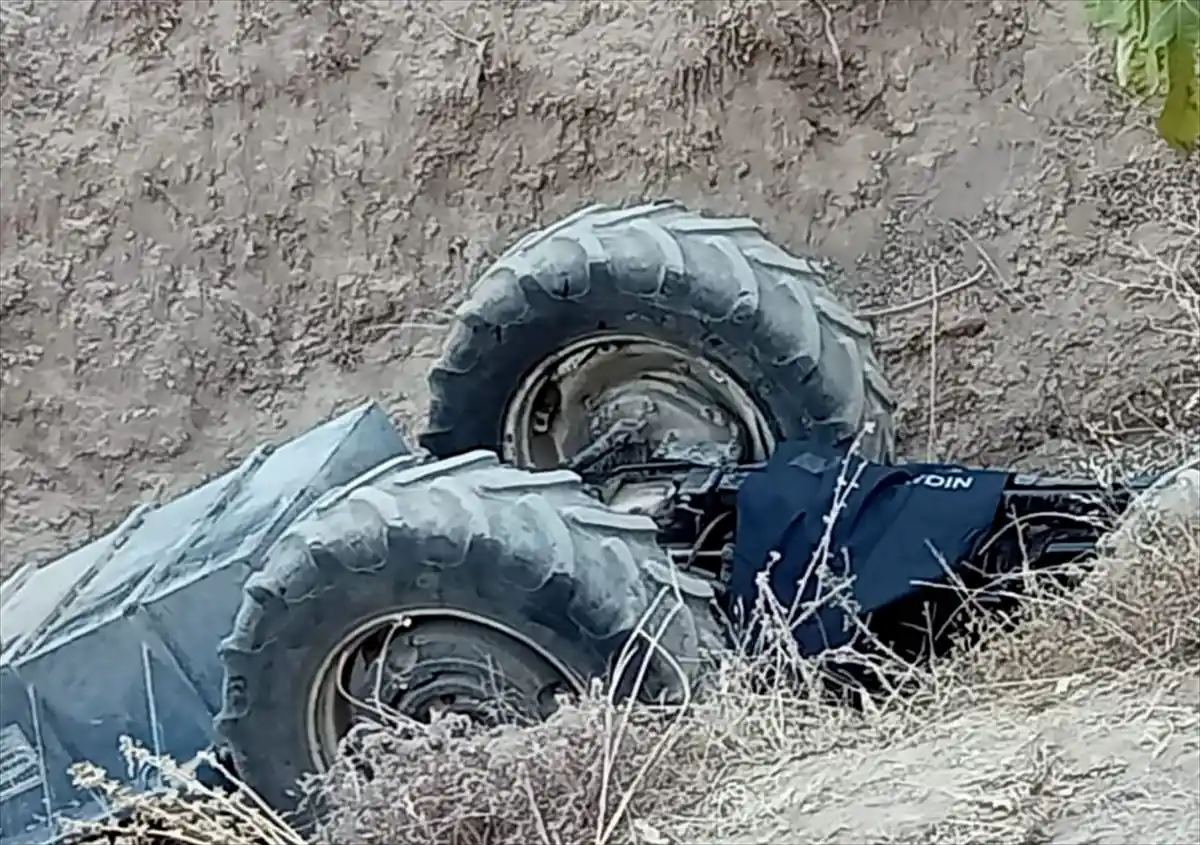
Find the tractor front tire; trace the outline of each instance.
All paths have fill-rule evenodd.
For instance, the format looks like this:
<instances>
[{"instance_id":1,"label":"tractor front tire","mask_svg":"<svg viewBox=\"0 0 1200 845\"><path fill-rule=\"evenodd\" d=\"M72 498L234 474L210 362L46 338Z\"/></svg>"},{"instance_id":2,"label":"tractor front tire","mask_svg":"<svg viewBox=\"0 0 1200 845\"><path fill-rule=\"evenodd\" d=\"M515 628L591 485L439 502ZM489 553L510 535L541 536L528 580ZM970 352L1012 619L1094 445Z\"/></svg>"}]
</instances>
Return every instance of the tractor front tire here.
<instances>
[{"instance_id":1,"label":"tractor front tire","mask_svg":"<svg viewBox=\"0 0 1200 845\"><path fill-rule=\"evenodd\" d=\"M712 597L708 584L674 571L656 540L656 526L649 518L613 512L585 492L577 475L567 471L531 472L502 465L494 453L477 451L439 462L401 466L331 492L282 536L267 555L263 568L248 579L233 629L223 643L224 702L214 725L240 776L276 808L287 810L297 806L296 778L322 768L313 720L312 693L332 652L366 621L394 614L412 618L397 634L415 663L407 667L411 684L453 684L481 656L495 662L507 690L524 699L516 709L535 719L546 715L545 678L561 678L564 688L578 690L594 679L610 679L615 661L639 625L658 641L640 695L679 700L699 669L703 638L714 632L697 612Z\"/></svg>"}]
</instances>

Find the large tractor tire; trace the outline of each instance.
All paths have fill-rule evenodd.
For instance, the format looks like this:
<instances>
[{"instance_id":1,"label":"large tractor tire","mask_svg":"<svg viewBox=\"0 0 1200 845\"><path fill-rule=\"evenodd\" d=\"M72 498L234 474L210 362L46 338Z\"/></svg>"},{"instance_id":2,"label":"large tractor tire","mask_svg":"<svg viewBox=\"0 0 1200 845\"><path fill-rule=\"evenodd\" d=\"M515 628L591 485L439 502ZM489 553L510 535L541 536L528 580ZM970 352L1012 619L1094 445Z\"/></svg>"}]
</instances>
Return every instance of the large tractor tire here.
<instances>
[{"instance_id":1,"label":"large tractor tire","mask_svg":"<svg viewBox=\"0 0 1200 845\"><path fill-rule=\"evenodd\" d=\"M431 408L422 446L440 458L477 448L493 449L516 466L564 466L615 419L650 405L658 410L659 432L688 430L689 445L736 442L741 461L765 460L777 441L818 433L836 444L849 441L872 424L860 447L863 457L886 463L893 454L892 396L871 348L871 330L830 295L821 263L792 255L771 242L753 219L703 217L670 200L623 209L592 206L521 239L484 273L456 315L454 327L430 376Z\"/></svg>"},{"instance_id":2,"label":"large tractor tire","mask_svg":"<svg viewBox=\"0 0 1200 845\"><path fill-rule=\"evenodd\" d=\"M485 723L539 721L554 709L558 692L580 692L591 679L613 679L619 656L636 655L620 686L655 700L679 701L693 682L706 638L717 634L697 610L712 597L706 583L674 571L656 540L656 525L648 518L613 512L585 493L578 476L568 471L530 472L502 465L494 453L476 451L438 462L388 468L328 495L281 537L248 583L231 633L223 643L224 702L215 724L239 774L277 809L296 807L296 778L328 766L356 717L364 715L385 723L390 713L425 721L441 710L459 712ZM632 686L640 667L649 666L640 688ZM649 649L637 626L658 642Z\"/></svg>"}]
</instances>

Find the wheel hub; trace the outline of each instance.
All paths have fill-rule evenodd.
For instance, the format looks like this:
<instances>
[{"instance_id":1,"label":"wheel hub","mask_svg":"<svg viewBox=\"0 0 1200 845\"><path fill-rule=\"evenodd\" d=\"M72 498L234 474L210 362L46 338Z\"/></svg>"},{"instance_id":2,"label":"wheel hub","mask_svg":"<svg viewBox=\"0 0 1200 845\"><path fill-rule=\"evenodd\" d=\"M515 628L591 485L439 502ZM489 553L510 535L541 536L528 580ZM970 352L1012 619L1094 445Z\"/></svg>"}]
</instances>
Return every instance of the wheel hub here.
<instances>
[{"instance_id":1,"label":"wheel hub","mask_svg":"<svg viewBox=\"0 0 1200 845\"><path fill-rule=\"evenodd\" d=\"M699 359L674 344L634 335L609 334L591 337L570 345L536 367L517 389L504 418L503 442L506 459L519 465L546 468L563 465L621 420L645 414L649 422L640 435L654 451L665 445L688 450L716 448L736 460L766 460L774 441L764 415L733 377L713 363Z\"/></svg>"},{"instance_id":2,"label":"wheel hub","mask_svg":"<svg viewBox=\"0 0 1200 845\"><path fill-rule=\"evenodd\" d=\"M471 721L491 727L501 722L506 703L510 704L510 715L517 717L508 721L536 720L538 713L524 713L519 693L501 677L494 677L493 689L489 689L481 684L484 667L465 665L455 660L423 660L413 669L394 675L387 669L378 666L375 670L386 673L381 703L395 712L427 724L437 716L452 713L468 717ZM351 694L370 692L351 690Z\"/></svg>"},{"instance_id":3,"label":"wheel hub","mask_svg":"<svg viewBox=\"0 0 1200 845\"><path fill-rule=\"evenodd\" d=\"M429 617L389 614L361 626L329 654L310 693L307 711L309 745L317 770L329 767L343 739L360 723L386 724L407 721L427 723L444 714L460 714L479 726L492 727L502 723L532 724L552 714L558 692L578 689L578 684L541 652L495 624L430 611Z\"/></svg>"}]
</instances>

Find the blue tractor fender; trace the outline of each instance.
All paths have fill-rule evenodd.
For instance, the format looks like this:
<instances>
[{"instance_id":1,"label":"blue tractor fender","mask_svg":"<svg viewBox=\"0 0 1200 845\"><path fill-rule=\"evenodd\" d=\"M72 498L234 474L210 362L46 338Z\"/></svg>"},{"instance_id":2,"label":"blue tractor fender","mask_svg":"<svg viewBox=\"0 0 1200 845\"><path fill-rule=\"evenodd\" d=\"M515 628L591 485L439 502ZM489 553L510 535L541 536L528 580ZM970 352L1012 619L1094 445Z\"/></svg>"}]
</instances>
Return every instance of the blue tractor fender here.
<instances>
[{"instance_id":1,"label":"blue tractor fender","mask_svg":"<svg viewBox=\"0 0 1200 845\"><path fill-rule=\"evenodd\" d=\"M141 506L108 534L42 567L26 567L0 586L0 841L17 845L52 841L61 833L60 820L97 818L107 811L102 799L75 789L68 769L77 762L92 762L137 789L156 787L146 772L129 772L117 746L123 734L157 753L185 762L212 745L212 719L221 706L223 673L217 650L238 611L244 582L279 535L325 493L408 461L419 460L379 406L369 402L277 447L259 447L235 469L159 507Z\"/></svg>"},{"instance_id":2,"label":"blue tractor fender","mask_svg":"<svg viewBox=\"0 0 1200 845\"><path fill-rule=\"evenodd\" d=\"M753 619L758 604L760 574L783 609L796 612L792 629L801 654L812 656L850 642L853 630L845 611L851 605L864 616L911 595L918 585L940 582L991 533L1011 473L1001 470L972 469L951 464L880 465L816 441L788 441L780 445L768 463L744 481L737 498L738 519L728 597L736 619ZM845 581L844 602L829 602L828 586L819 584L822 567L833 582ZM756 628L744 635L752 642L759 635ZM817 605L800 614L804 605Z\"/></svg>"}]
</instances>

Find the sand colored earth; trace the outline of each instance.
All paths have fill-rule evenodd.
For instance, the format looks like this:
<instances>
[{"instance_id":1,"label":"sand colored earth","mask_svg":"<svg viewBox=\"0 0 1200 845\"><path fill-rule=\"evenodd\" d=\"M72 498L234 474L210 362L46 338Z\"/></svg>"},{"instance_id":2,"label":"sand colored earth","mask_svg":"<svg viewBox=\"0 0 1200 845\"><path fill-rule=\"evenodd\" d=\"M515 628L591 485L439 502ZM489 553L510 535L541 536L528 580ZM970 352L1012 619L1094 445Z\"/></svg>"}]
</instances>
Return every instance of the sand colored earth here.
<instances>
[{"instance_id":1,"label":"sand colored earth","mask_svg":"<svg viewBox=\"0 0 1200 845\"><path fill-rule=\"evenodd\" d=\"M1197 246L1184 227L1200 188L1200 166L1175 162L1145 129L1126 126L1117 99L1088 71L1102 60L1088 45L1076 4L899 2L783 7L760 3L64 3L6 4L4 30L2 205L2 447L5 562L59 553L146 498L169 495L222 468L261 438L288 436L361 396L376 396L405 424L421 418L426 357L438 346L438 324L482 266L521 231L593 201L673 195L704 209L757 216L784 245L828 254L848 266L841 293L862 311L885 310L982 276L939 302L935 410L929 413L930 308L877 317L884 363L902 394L905 451L966 461L1015 462L1051 444L1096 448L1167 424L1187 428L1197 419L1162 420L1163 400L1197 388L1196 343L1170 302L1139 301L1137 282L1150 272L1135 250L1194 267Z\"/></svg>"}]
</instances>

